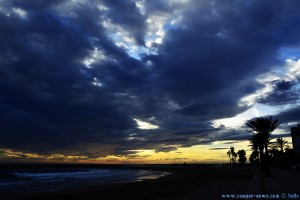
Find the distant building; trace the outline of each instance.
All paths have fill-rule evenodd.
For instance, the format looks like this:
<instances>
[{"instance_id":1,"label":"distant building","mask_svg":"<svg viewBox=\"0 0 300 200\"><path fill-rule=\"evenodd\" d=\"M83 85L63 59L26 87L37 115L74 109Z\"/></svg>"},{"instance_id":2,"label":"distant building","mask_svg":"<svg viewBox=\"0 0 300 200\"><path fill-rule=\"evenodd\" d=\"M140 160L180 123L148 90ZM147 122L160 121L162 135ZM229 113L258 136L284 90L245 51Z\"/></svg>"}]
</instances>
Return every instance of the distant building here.
<instances>
[{"instance_id":1,"label":"distant building","mask_svg":"<svg viewBox=\"0 0 300 200\"><path fill-rule=\"evenodd\" d=\"M296 126L298 127L292 127L291 130L292 139L293 147L296 157L300 157L300 126Z\"/></svg>"}]
</instances>

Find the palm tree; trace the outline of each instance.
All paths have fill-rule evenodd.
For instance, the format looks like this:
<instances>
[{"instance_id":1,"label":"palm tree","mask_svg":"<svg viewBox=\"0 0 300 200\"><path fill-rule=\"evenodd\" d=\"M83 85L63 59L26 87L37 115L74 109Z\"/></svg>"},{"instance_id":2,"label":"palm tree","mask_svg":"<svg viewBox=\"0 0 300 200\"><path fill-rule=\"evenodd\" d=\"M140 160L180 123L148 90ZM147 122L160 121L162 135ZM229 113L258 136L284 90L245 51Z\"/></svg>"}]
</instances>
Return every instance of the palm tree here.
<instances>
[{"instance_id":1,"label":"palm tree","mask_svg":"<svg viewBox=\"0 0 300 200\"><path fill-rule=\"evenodd\" d=\"M288 141L284 139L281 137L279 138L277 138L276 141L276 145L280 150L282 153L284 149L287 148L288 148L289 144L288 146Z\"/></svg>"},{"instance_id":2,"label":"palm tree","mask_svg":"<svg viewBox=\"0 0 300 200\"><path fill-rule=\"evenodd\" d=\"M238 155L236 152L233 152L233 163L236 163L236 159Z\"/></svg>"},{"instance_id":3,"label":"palm tree","mask_svg":"<svg viewBox=\"0 0 300 200\"><path fill-rule=\"evenodd\" d=\"M279 126L280 122L277 120L273 120L273 118L271 117L262 117L258 118L255 118L247 122L246 125L251 128L254 134L251 140L250 141L254 142L255 145L258 146L260 155L260 160L261 166L265 168L266 175L268 176L270 175L269 156L268 148L270 141L270 134Z\"/></svg>"},{"instance_id":4,"label":"palm tree","mask_svg":"<svg viewBox=\"0 0 300 200\"><path fill-rule=\"evenodd\" d=\"M231 157L231 152L230 149L227 153L228 157L229 157L230 163L230 165L232 160Z\"/></svg>"},{"instance_id":5,"label":"palm tree","mask_svg":"<svg viewBox=\"0 0 300 200\"><path fill-rule=\"evenodd\" d=\"M263 142L261 142L260 137L260 135L256 134L254 134L250 140L249 138L251 149L254 151L252 152L257 152L258 156L259 156L258 159L261 163L261 160L263 152Z\"/></svg>"},{"instance_id":6,"label":"palm tree","mask_svg":"<svg viewBox=\"0 0 300 200\"><path fill-rule=\"evenodd\" d=\"M239 158L238 160L241 165L244 165L247 159L246 156L246 152L243 148L241 151L240 149L237 153Z\"/></svg>"},{"instance_id":7,"label":"palm tree","mask_svg":"<svg viewBox=\"0 0 300 200\"><path fill-rule=\"evenodd\" d=\"M235 148L234 147L230 147L230 149L227 153L227 155L228 155L230 160L230 164L232 164L236 162L237 153L235 152Z\"/></svg>"},{"instance_id":8,"label":"palm tree","mask_svg":"<svg viewBox=\"0 0 300 200\"><path fill-rule=\"evenodd\" d=\"M271 147L269 151L271 157L274 158L277 156L279 151L278 152L278 148L276 144L274 142L271 146Z\"/></svg>"},{"instance_id":9,"label":"palm tree","mask_svg":"<svg viewBox=\"0 0 300 200\"><path fill-rule=\"evenodd\" d=\"M234 147L230 147L230 150L232 158L232 163L235 163L236 161L237 153L236 155L235 148Z\"/></svg>"},{"instance_id":10,"label":"palm tree","mask_svg":"<svg viewBox=\"0 0 300 200\"><path fill-rule=\"evenodd\" d=\"M279 125L281 123L277 120L273 120L273 118L271 117L262 117L260 118L256 118L247 122L246 125L251 128L254 133L258 135L256 139L258 140L259 145L263 144L265 155L268 155L268 147L270 135Z\"/></svg>"},{"instance_id":11,"label":"palm tree","mask_svg":"<svg viewBox=\"0 0 300 200\"><path fill-rule=\"evenodd\" d=\"M252 164L255 166L259 163L259 154L258 150L254 150L251 154L249 160L251 163Z\"/></svg>"}]
</instances>

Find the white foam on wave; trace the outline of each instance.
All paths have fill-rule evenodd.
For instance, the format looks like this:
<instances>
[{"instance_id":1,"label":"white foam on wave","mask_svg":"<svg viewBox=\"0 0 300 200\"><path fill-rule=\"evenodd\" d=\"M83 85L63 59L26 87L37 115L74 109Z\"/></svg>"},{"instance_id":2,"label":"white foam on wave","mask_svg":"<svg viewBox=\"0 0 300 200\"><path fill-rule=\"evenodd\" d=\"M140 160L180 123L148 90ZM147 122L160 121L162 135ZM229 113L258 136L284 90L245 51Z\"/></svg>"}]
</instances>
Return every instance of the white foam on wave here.
<instances>
[{"instance_id":1,"label":"white foam on wave","mask_svg":"<svg viewBox=\"0 0 300 200\"><path fill-rule=\"evenodd\" d=\"M15 185L22 185L26 183L25 181L20 182L16 182L2 181L1 183L0 181L0 186L4 186Z\"/></svg>"},{"instance_id":2,"label":"white foam on wave","mask_svg":"<svg viewBox=\"0 0 300 200\"><path fill-rule=\"evenodd\" d=\"M155 174L147 175L139 177L139 180L156 179L166 176L172 174L168 172L163 172L160 174Z\"/></svg>"},{"instance_id":3,"label":"white foam on wave","mask_svg":"<svg viewBox=\"0 0 300 200\"><path fill-rule=\"evenodd\" d=\"M19 178L30 178L36 180L47 180L56 179L75 178L88 178L101 177L109 175L110 171L111 170L96 169L94 169L89 171L69 172L59 172L35 173L22 172L24 173L17 172L13 174Z\"/></svg>"}]
</instances>

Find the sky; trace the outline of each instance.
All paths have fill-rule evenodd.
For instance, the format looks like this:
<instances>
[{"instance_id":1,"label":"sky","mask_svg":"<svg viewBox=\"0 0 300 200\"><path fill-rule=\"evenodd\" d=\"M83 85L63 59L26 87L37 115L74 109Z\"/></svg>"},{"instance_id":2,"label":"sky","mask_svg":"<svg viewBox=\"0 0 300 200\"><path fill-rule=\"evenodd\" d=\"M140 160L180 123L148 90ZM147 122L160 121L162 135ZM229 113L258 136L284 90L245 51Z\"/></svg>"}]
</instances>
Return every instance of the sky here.
<instances>
[{"instance_id":1,"label":"sky","mask_svg":"<svg viewBox=\"0 0 300 200\"><path fill-rule=\"evenodd\" d=\"M272 137L282 136L290 141L290 127L298 123L300 119L300 2L296 0L276 0L254 1L232 0L225 1L209 0L88 0L44 1L0 0L0 162L43 162L138 163L227 162L227 151L232 145L237 149L245 149L250 155L248 138L252 137L244 123L254 117L272 116L282 122Z\"/></svg>"}]
</instances>

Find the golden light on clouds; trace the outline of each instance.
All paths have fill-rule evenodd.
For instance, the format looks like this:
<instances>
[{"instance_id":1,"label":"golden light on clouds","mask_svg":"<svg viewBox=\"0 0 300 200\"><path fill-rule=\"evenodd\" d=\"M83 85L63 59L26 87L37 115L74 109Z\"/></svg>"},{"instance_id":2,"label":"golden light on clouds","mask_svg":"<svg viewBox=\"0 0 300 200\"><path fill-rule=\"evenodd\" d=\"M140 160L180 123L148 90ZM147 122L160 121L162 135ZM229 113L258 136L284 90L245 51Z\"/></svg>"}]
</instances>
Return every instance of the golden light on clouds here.
<instances>
[{"instance_id":1,"label":"golden light on clouds","mask_svg":"<svg viewBox=\"0 0 300 200\"><path fill-rule=\"evenodd\" d=\"M145 149L131 150L124 152L124 155L112 155L89 157L81 153L81 155L50 154L46 155L19 151L15 151L11 149L0 149L0 161L3 162L56 162L84 163L123 164L159 164L190 163L228 163L228 158L226 153L232 145L237 153L238 150L245 149L247 158L249 158L251 151L249 145L249 141L217 141L210 144L204 145L197 145L190 147L180 147L168 152L158 152L152 149ZM290 136L285 138L288 141L290 146L292 147Z\"/></svg>"}]
</instances>

